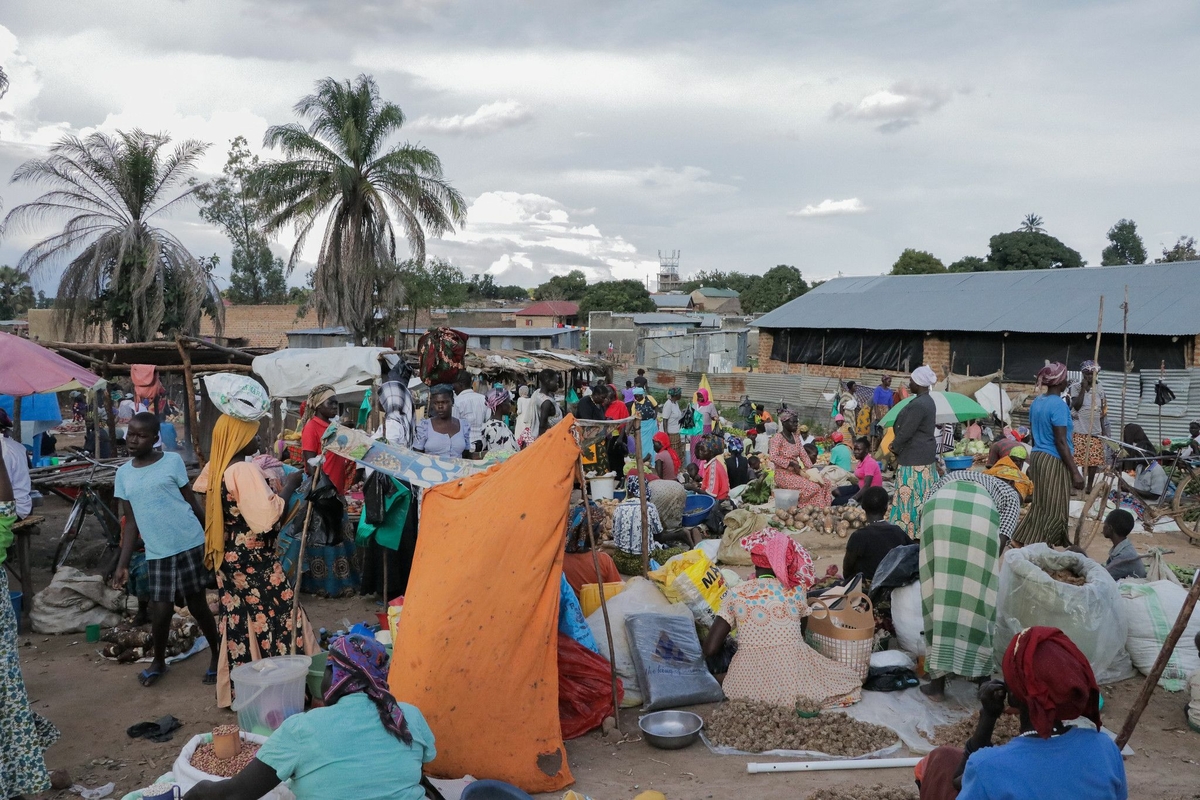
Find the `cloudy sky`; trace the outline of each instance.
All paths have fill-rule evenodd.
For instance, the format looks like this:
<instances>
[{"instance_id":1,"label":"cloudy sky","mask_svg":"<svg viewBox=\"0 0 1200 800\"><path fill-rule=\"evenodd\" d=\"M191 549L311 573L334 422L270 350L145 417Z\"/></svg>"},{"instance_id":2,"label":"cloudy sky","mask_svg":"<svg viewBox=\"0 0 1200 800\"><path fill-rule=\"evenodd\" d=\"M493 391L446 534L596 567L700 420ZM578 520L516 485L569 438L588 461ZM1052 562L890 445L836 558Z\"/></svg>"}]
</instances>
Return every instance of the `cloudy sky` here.
<instances>
[{"instance_id":1,"label":"cloudy sky","mask_svg":"<svg viewBox=\"0 0 1200 800\"><path fill-rule=\"evenodd\" d=\"M759 273L778 263L795 264L810 278L883 273L906 246L929 250L946 261L986 253L989 235L1014 228L1026 212L1040 213L1050 231L1097 264L1107 228L1121 216L1136 219L1152 254L1184 234L1200 234L1200 149L1196 144L1200 5L1186 0L1043 2L841 0L837 2L712 2L708 0L467 0L45 0L7 3L0 17L0 61L12 83L0 106L0 178L63 135L136 127L212 142L200 176L219 172L231 137L242 134L257 146L267 125L293 121L292 105L321 77L371 73L409 118L401 137L432 147L470 206L466 228L428 248L465 269L528 286L579 266L593 278L644 278L655 270L658 250L682 250L681 272L720 268ZM184 210L166 221L196 254L229 254L226 240ZM0 263L13 263L37 236L21 231L0 242ZM32 198L33 190L3 182L0 191L6 209ZM47 273L36 284L53 290L55 276Z\"/></svg>"}]
</instances>

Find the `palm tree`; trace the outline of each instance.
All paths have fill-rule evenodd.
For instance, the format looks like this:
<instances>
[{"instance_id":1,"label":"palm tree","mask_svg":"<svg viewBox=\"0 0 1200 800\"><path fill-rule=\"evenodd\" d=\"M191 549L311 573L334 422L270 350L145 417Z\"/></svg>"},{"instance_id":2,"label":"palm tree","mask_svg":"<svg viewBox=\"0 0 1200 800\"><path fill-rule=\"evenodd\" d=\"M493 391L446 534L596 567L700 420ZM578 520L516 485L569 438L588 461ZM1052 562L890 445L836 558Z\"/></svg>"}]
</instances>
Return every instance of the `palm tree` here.
<instances>
[{"instance_id":1,"label":"palm tree","mask_svg":"<svg viewBox=\"0 0 1200 800\"><path fill-rule=\"evenodd\" d=\"M1 234L15 227L30 228L48 218L67 217L64 229L30 247L16 267L28 275L69 258L56 292L68 337L81 333L88 325L110 322L114 341L123 334L130 341L150 341L160 332L198 332L201 312L206 310L220 328L224 311L208 268L201 264L173 234L152 225L154 217L193 199L194 186L164 202L164 197L174 187L187 185L191 170L208 145L194 140L184 141L167 154L168 136L136 130L110 136L97 132L83 139L68 135L53 146L46 158L27 161L14 172L11 182L50 186L43 196L11 209L0 228Z\"/></svg>"},{"instance_id":2,"label":"palm tree","mask_svg":"<svg viewBox=\"0 0 1200 800\"><path fill-rule=\"evenodd\" d=\"M0 69L0 99L6 94L10 84L9 79L1 66Z\"/></svg>"},{"instance_id":3,"label":"palm tree","mask_svg":"<svg viewBox=\"0 0 1200 800\"><path fill-rule=\"evenodd\" d=\"M1024 217L1020 230L1024 232L1029 232L1044 233L1043 220L1041 217L1031 212Z\"/></svg>"},{"instance_id":4,"label":"palm tree","mask_svg":"<svg viewBox=\"0 0 1200 800\"><path fill-rule=\"evenodd\" d=\"M373 340L378 329L374 291L379 276L397 269L394 216L406 239L414 262L424 262L426 232L436 237L465 222L464 198L444 179L440 159L428 149L404 143L385 149L386 139L401 128L406 118L398 106L382 100L372 77L361 74L353 83L327 78L317 82L314 93L301 99L293 110L308 122L308 128L296 123L268 128L263 144L283 149L285 160L262 165L252 180L266 218L265 229L270 234L290 224L298 236L289 261L289 271L295 267L305 241L321 216L328 214L313 280L313 301L322 325L328 318L351 329L359 340Z\"/></svg>"}]
</instances>

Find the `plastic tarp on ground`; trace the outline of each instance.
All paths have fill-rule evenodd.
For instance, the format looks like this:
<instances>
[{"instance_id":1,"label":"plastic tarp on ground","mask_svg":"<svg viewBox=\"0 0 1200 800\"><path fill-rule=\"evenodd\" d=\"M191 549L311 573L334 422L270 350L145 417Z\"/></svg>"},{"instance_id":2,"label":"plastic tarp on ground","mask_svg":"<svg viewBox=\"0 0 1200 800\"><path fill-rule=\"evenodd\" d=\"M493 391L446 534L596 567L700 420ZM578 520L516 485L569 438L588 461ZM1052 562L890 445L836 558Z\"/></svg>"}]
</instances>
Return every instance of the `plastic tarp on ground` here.
<instances>
[{"instance_id":1,"label":"plastic tarp on ground","mask_svg":"<svg viewBox=\"0 0 1200 800\"><path fill-rule=\"evenodd\" d=\"M422 710L436 738L438 758L427 767L434 778L457 778L467 774L506 781L530 793L558 791L572 782L560 724L557 652L560 580L568 502L580 452L570 432L574 417L569 416L525 450L484 473L438 485L424 493L418 543L390 675L392 694Z\"/></svg>"},{"instance_id":2,"label":"plastic tarp on ground","mask_svg":"<svg viewBox=\"0 0 1200 800\"><path fill-rule=\"evenodd\" d=\"M265 383L272 397L304 400L314 385L330 383L339 394L360 392L381 376L380 356L388 349L373 347L340 347L342 348L286 349L253 358L252 369Z\"/></svg>"}]
</instances>

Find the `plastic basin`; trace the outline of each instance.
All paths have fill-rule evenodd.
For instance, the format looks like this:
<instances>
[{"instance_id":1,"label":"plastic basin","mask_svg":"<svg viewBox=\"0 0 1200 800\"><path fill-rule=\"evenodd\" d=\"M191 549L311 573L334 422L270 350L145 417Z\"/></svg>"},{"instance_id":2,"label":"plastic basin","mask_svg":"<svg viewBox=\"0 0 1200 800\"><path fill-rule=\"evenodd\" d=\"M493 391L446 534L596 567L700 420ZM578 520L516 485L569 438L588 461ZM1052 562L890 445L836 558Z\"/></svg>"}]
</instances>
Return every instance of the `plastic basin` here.
<instances>
[{"instance_id":1,"label":"plastic basin","mask_svg":"<svg viewBox=\"0 0 1200 800\"><path fill-rule=\"evenodd\" d=\"M945 463L948 470L963 470L971 468L974 462L974 456L944 456Z\"/></svg>"},{"instance_id":2,"label":"plastic basin","mask_svg":"<svg viewBox=\"0 0 1200 800\"><path fill-rule=\"evenodd\" d=\"M598 477L589 479L589 492L592 500L607 499L613 499L613 495L616 485L616 477Z\"/></svg>"},{"instance_id":3,"label":"plastic basin","mask_svg":"<svg viewBox=\"0 0 1200 800\"><path fill-rule=\"evenodd\" d=\"M781 510L786 510L794 508L797 505L799 497L799 491L776 488L774 491L774 500L775 508Z\"/></svg>"},{"instance_id":4,"label":"plastic basin","mask_svg":"<svg viewBox=\"0 0 1200 800\"><path fill-rule=\"evenodd\" d=\"M716 503L715 497L704 494L689 494L685 502L682 523L683 527L693 527L703 523Z\"/></svg>"},{"instance_id":5,"label":"plastic basin","mask_svg":"<svg viewBox=\"0 0 1200 800\"><path fill-rule=\"evenodd\" d=\"M313 659L305 655L271 657L235 667L230 674L236 696L231 708L238 713L238 725L244 731L268 737L288 717L303 711L306 681Z\"/></svg>"}]
</instances>

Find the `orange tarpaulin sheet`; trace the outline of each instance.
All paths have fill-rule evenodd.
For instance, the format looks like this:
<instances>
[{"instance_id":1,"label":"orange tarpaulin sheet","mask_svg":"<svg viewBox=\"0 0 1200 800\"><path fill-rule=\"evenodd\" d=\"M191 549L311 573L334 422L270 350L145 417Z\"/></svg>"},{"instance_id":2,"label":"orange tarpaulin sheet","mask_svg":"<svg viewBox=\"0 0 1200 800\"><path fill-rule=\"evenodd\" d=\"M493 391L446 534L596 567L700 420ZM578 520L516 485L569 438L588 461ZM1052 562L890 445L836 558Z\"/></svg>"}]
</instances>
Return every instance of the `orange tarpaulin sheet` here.
<instances>
[{"instance_id":1,"label":"orange tarpaulin sheet","mask_svg":"<svg viewBox=\"0 0 1200 800\"><path fill-rule=\"evenodd\" d=\"M557 660L558 608L566 519L579 452L571 433L574 417L568 416L529 447L487 472L436 486L423 495L417 546L389 676L393 696L420 709L435 735L438 758L426 768L432 777L457 778L466 775L507 781L530 793L555 791L572 783L560 727Z\"/></svg>"}]
</instances>

